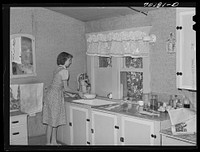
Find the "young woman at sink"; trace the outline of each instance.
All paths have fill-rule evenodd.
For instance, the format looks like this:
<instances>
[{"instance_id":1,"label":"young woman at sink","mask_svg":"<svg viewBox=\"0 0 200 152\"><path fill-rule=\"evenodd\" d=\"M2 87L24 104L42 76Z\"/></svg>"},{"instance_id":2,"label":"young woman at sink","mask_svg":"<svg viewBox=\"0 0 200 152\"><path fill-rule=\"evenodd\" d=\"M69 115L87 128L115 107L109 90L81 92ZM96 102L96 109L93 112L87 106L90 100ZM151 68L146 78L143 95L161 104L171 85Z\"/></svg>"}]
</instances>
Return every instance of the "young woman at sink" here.
<instances>
[{"instance_id":1,"label":"young woman at sink","mask_svg":"<svg viewBox=\"0 0 200 152\"><path fill-rule=\"evenodd\" d=\"M47 135L46 133L47 139L47 145L58 145L57 141L56 140L56 136L57 128L58 126L66 124L66 119L64 101L64 96L63 91L71 92L71 93L75 92L79 94L79 96L83 97L83 94L72 90L68 85L69 73L67 69L67 68L71 65L73 56L67 52L63 52L58 55L57 60L57 64L58 66L56 70L54 71L53 76L53 80L50 86L48 87L46 95L44 96L43 115L43 123L48 125L47 126ZM75 95L69 93L68 95L72 97L76 96Z\"/></svg>"}]
</instances>

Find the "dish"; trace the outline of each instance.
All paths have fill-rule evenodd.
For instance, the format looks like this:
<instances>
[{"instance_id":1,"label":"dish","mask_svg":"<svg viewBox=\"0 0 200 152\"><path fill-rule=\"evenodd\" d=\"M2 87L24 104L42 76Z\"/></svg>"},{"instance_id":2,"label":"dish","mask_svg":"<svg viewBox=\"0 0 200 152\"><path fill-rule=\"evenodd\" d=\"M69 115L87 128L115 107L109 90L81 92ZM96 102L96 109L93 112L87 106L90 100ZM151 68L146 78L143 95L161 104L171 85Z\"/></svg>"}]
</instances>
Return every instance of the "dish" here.
<instances>
[{"instance_id":1,"label":"dish","mask_svg":"<svg viewBox=\"0 0 200 152\"><path fill-rule=\"evenodd\" d=\"M85 95L84 93L84 98L89 99L94 99L96 96L96 94L92 94L86 93Z\"/></svg>"}]
</instances>

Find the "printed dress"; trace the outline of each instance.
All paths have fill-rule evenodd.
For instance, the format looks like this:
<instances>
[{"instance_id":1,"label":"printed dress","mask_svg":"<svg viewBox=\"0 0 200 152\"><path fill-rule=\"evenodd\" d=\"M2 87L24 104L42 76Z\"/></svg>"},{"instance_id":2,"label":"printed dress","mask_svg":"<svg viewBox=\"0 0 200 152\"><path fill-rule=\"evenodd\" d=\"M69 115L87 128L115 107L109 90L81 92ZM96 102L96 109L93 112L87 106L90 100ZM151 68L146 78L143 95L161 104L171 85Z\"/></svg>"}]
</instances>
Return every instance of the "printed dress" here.
<instances>
[{"instance_id":1,"label":"printed dress","mask_svg":"<svg viewBox=\"0 0 200 152\"><path fill-rule=\"evenodd\" d=\"M68 75L68 71L63 67L57 67L59 68L54 71L54 75L53 80L51 84L48 88L46 95L44 96L43 115L43 123L46 124L47 124L53 127L57 127L60 125L66 124L66 119L64 102L63 89L64 89L63 80L67 80L69 76Z\"/></svg>"}]
</instances>

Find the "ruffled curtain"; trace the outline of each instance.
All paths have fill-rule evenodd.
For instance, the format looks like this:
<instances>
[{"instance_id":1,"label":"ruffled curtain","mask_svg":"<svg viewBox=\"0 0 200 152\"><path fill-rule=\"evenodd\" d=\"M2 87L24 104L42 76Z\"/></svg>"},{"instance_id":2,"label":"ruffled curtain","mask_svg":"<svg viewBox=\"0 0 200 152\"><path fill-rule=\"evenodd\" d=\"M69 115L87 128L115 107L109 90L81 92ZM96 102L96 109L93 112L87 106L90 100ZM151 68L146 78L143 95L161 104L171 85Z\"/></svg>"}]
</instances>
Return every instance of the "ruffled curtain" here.
<instances>
[{"instance_id":1,"label":"ruffled curtain","mask_svg":"<svg viewBox=\"0 0 200 152\"><path fill-rule=\"evenodd\" d=\"M154 42L156 38L155 35L148 35L151 27L141 27L143 28L126 29L118 31L113 31L98 33L94 33L88 34L86 35L87 43L87 55L100 56L114 56L118 57L129 56L135 57L133 56L147 56L149 51L149 43Z\"/></svg>"}]
</instances>

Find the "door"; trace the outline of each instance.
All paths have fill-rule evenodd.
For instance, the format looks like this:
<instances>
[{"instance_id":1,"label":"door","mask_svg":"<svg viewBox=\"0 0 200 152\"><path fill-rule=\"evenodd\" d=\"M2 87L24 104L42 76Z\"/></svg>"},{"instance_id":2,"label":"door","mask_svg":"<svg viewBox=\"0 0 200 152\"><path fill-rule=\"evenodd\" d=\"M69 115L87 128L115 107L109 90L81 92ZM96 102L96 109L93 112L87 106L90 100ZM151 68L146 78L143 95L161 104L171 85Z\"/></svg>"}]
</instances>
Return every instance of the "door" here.
<instances>
[{"instance_id":1,"label":"door","mask_svg":"<svg viewBox=\"0 0 200 152\"><path fill-rule=\"evenodd\" d=\"M177 63L176 72L177 70L177 88L186 89L196 90L196 32L197 31L193 30L193 25L196 23L193 21L193 17L195 14L195 8L177 8L177 16L176 14L177 20L177 26L176 30L177 40L177 53L176 57Z\"/></svg>"},{"instance_id":2,"label":"door","mask_svg":"<svg viewBox=\"0 0 200 152\"><path fill-rule=\"evenodd\" d=\"M92 127L91 131L92 135L92 145L116 145L117 143L117 131L119 130L119 126L117 124L117 116L115 115L104 112L97 111L93 110L92 113Z\"/></svg>"},{"instance_id":3,"label":"door","mask_svg":"<svg viewBox=\"0 0 200 152\"><path fill-rule=\"evenodd\" d=\"M143 120L140 119L123 116L122 115L121 122L121 135L120 140L122 145L154 145L154 141L157 137L154 133L154 122Z\"/></svg>"},{"instance_id":4,"label":"door","mask_svg":"<svg viewBox=\"0 0 200 152\"><path fill-rule=\"evenodd\" d=\"M89 128L89 124L87 120L89 119L88 113L89 113L87 108L84 108L76 106L70 106L70 119L69 126L70 124L70 129L71 145L85 145L89 144L89 136L88 132Z\"/></svg>"}]
</instances>

